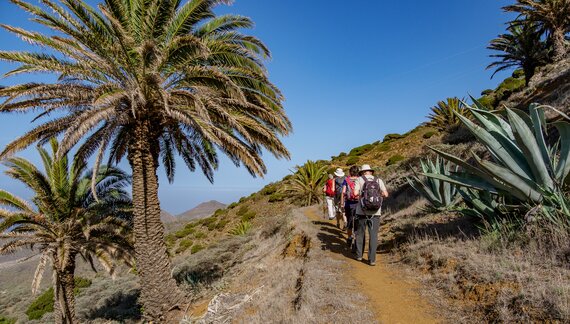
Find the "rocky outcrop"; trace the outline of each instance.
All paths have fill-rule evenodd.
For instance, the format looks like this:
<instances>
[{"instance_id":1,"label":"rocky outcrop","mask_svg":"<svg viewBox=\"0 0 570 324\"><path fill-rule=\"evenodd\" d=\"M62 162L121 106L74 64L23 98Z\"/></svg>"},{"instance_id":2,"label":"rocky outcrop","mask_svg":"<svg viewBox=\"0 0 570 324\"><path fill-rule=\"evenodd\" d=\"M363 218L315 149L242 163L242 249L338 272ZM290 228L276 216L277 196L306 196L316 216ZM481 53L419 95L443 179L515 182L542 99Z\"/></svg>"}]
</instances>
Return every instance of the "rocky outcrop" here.
<instances>
[{"instance_id":1,"label":"rocky outcrop","mask_svg":"<svg viewBox=\"0 0 570 324\"><path fill-rule=\"evenodd\" d=\"M531 79L528 86L522 91L513 94L505 101L499 105L503 106L522 109L526 109L530 103L537 103L549 105L561 110L566 113L570 112L570 57L558 63L546 66L539 69ZM554 117L556 113L548 110L547 117Z\"/></svg>"}]
</instances>

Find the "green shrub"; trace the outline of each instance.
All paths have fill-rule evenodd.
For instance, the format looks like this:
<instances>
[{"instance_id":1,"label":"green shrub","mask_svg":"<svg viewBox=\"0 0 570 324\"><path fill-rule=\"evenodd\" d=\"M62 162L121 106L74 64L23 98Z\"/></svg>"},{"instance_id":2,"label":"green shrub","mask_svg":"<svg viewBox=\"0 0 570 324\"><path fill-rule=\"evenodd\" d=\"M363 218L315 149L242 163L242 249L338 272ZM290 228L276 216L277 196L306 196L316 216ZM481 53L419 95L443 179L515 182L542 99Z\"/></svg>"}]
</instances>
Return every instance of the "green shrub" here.
<instances>
[{"instance_id":1,"label":"green shrub","mask_svg":"<svg viewBox=\"0 0 570 324\"><path fill-rule=\"evenodd\" d=\"M394 165L403 160L406 158L400 155L395 155L391 157L390 157L386 163L386 166Z\"/></svg>"},{"instance_id":2,"label":"green shrub","mask_svg":"<svg viewBox=\"0 0 570 324\"><path fill-rule=\"evenodd\" d=\"M267 185L262 189L260 190L260 194L267 196L271 195L277 191L278 189L278 188L277 184L272 184L274 183Z\"/></svg>"},{"instance_id":3,"label":"green shrub","mask_svg":"<svg viewBox=\"0 0 570 324\"><path fill-rule=\"evenodd\" d=\"M347 159L346 164L350 166L351 165L356 165L359 161L361 159L357 156L351 156L351 157Z\"/></svg>"},{"instance_id":4,"label":"green shrub","mask_svg":"<svg viewBox=\"0 0 570 324\"><path fill-rule=\"evenodd\" d=\"M405 136L396 133L386 134L383 140L383 142L392 141L390 140L400 139L404 137Z\"/></svg>"},{"instance_id":5,"label":"green shrub","mask_svg":"<svg viewBox=\"0 0 570 324\"><path fill-rule=\"evenodd\" d=\"M504 80L497 88L495 92L496 99L497 98L502 100L505 99L512 93L516 92L521 89L524 88L525 84L525 80L511 77L509 77Z\"/></svg>"},{"instance_id":6,"label":"green shrub","mask_svg":"<svg viewBox=\"0 0 570 324\"><path fill-rule=\"evenodd\" d=\"M524 71L523 69L518 69L514 71L513 70L512 77L515 78L523 78L523 80L525 76Z\"/></svg>"},{"instance_id":7,"label":"green shrub","mask_svg":"<svg viewBox=\"0 0 570 324\"><path fill-rule=\"evenodd\" d=\"M40 295L33 301L25 312L29 320L34 320L41 319L45 313L53 312L54 308L54 292L53 288L50 288L44 292ZM80 289L89 287L93 283L90 279L79 277L75 277L74 282L75 286L74 290L74 294L78 296Z\"/></svg>"},{"instance_id":8,"label":"green shrub","mask_svg":"<svg viewBox=\"0 0 570 324\"><path fill-rule=\"evenodd\" d=\"M497 103L495 96L492 94L488 94L490 95L486 95L478 99L478 102L488 109L494 109Z\"/></svg>"},{"instance_id":9,"label":"green shrub","mask_svg":"<svg viewBox=\"0 0 570 324\"><path fill-rule=\"evenodd\" d=\"M388 151L390 148L390 144L388 143L383 143L379 145L378 148L379 151L382 152Z\"/></svg>"},{"instance_id":10,"label":"green shrub","mask_svg":"<svg viewBox=\"0 0 570 324\"><path fill-rule=\"evenodd\" d=\"M486 96L490 95L494 93L494 90L490 89L486 89L481 92L481 96Z\"/></svg>"},{"instance_id":11,"label":"green shrub","mask_svg":"<svg viewBox=\"0 0 570 324\"><path fill-rule=\"evenodd\" d=\"M185 239L181 240L178 247L175 252L178 254L183 252L193 245L194 242L192 240L188 239Z\"/></svg>"},{"instance_id":12,"label":"green shrub","mask_svg":"<svg viewBox=\"0 0 570 324\"><path fill-rule=\"evenodd\" d=\"M197 232L195 233L194 234L194 238L198 239L205 238L207 235L203 232Z\"/></svg>"},{"instance_id":13,"label":"green shrub","mask_svg":"<svg viewBox=\"0 0 570 324\"><path fill-rule=\"evenodd\" d=\"M279 202L285 200L286 196L280 193L275 193L270 196L268 201L272 203L275 202Z\"/></svg>"},{"instance_id":14,"label":"green shrub","mask_svg":"<svg viewBox=\"0 0 570 324\"><path fill-rule=\"evenodd\" d=\"M14 324L16 323L16 319L7 317L2 315L0 315L0 324Z\"/></svg>"},{"instance_id":15,"label":"green shrub","mask_svg":"<svg viewBox=\"0 0 570 324\"><path fill-rule=\"evenodd\" d=\"M202 245L199 244L192 246L191 251L192 254L194 254L204 249L205 247Z\"/></svg>"},{"instance_id":16,"label":"green shrub","mask_svg":"<svg viewBox=\"0 0 570 324\"><path fill-rule=\"evenodd\" d=\"M50 288L41 294L33 301L25 312L29 320L36 320L41 319L44 314L49 312L53 312L54 308L54 292L53 288Z\"/></svg>"},{"instance_id":17,"label":"green shrub","mask_svg":"<svg viewBox=\"0 0 570 324\"><path fill-rule=\"evenodd\" d=\"M174 233L174 236L177 238L183 238L189 235L194 233L196 231L195 226L198 224L194 222L193 222L191 223L186 224L184 228Z\"/></svg>"},{"instance_id":18,"label":"green shrub","mask_svg":"<svg viewBox=\"0 0 570 324\"><path fill-rule=\"evenodd\" d=\"M226 209L231 209L235 208L238 204L239 203L234 202L232 203L226 207L228 208Z\"/></svg>"},{"instance_id":19,"label":"green shrub","mask_svg":"<svg viewBox=\"0 0 570 324\"><path fill-rule=\"evenodd\" d=\"M374 146L371 144L366 144L352 149L349 153L348 155L353 157L355 156L359 156L363 154L367 151L371 149Z\"/></svg>"},{"instance_id":20,"label":"green shrub","mask_svg":"<svg viewBox=\"0 0 570 324\"><path fill-rule=\"evenodd\" d=\"M428 139L435 135L436 134L438 133L435 131L429 131L425 133L421 136L425 139Z\"/></svg>"},{"instance_id":21,"label":"green shrub","mask_svg":"<svg viewBox=\"0 0 570 324\"><path fill-rule=\"evenodd\" d=\"M222 216L226 214L227 214L227 210L225 208L222 208L218 209L214 212L213 217L217 217Z\"/></svg>"},{"instance_id":22,"label":"green shrub","mask_svg":"<svg viewBox=\"0 0 570 324\"><path fill-rule=\"evenodd\" d=\"M343 152L341 152L338 157L343 157L347 155L347 153Z\"/></svg>"},{"instance_id":23,"label":"green shrub","mask_svg":"<svg viewBox=\"0 0 570 324\"><path fill-rule=\"evenodd\" d=\"M256 212L252 211L250 211L241 216L241 220L242 222L246 221L250 221L256 217Z\"/></svg>"},{"instance_id":24,"label":"green shrub","mask_svg":"<svg viewBox=\"0 0 570 324\"><path fill-rule=\"evenodd\" d=\"M216 223L215 229L220 230L224 228L229 222L229 220L225 219L220 220L217 224Z\"/></svg>"},{"instance_id":25,"label":"green shrub","mask_svg":"<svg viewBox=\"0 0 570 324\"><path fill-rule=\"evenodd\" d=\"M174 233L172 233L165 236L165 242L168 248L171 248L174 244L175 243L177 238Z\"/></svg>"},{"instance_id":26,"label":"green shrub","mask_svg":"<svg viewBox=\"0 0 570 324\"><path fill-rule=\"evenodd\" d=\"M240 217L247 213L249 210L250 209L246 206L241 206L243 207L240 207L236 213L236 215Z\"/></svg>"}]
</instances>

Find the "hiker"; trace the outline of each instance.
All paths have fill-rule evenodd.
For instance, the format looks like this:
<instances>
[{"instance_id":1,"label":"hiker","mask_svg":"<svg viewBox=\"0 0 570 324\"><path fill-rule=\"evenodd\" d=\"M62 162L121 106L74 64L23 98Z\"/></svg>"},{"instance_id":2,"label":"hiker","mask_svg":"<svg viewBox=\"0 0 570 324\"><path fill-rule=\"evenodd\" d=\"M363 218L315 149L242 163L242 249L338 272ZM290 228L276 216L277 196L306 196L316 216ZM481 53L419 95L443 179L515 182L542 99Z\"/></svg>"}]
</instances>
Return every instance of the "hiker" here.
<instances>
[{"instance_id":1,"label":"hiker","mask_svg":"<svg viewBox=\"0 0 570 324\"><path fill-rule=\"evenodd\" d=\"M345 214L343 208L341 208L342 188L343 184L345 180L345 174L341 168L337 168L334 173L335 191L334 203L336 214L337 228L340 228L340 224L341 218L343 221L343 225L345 228L347 223Z\"/></svg>"},{"instance_id":2,"label":"hiker","mask_svg":"<svg viewBox=\"0 0 570 324\"><path fill-rule=\"evenodd\" d=\"M356 234L357 260L361 261L363 257L363 253L365 241L365 231L368 230L369 241L368 258L369 264L372 266L376 265L376 251L378 243L379 220L381 213L382 199L388 197L388 193L384 183L382 180L374 176L374 170L366 164L361 167L359 174L360 175L355 184L355 194L359 196L359 202L356 209Z\"/></svg>"},{"instance_id":3,"label":"hiker","mask_svg":"<svg viewBox=\"0 0 570 324\"><path fill-rule=\"evenodd\" d=\"M352 166L349 170L349 176L345 178L342 187L341 206L344 208L346 220L347 238L347 243L349 247L353 247L354 237L356 210L358 202L358 196L355 192L355 185L358 178L359 168L356 166Z\"/></svg>"},{"instance_id":4,"label":"hiker","mask_svg":"<svg viewBox=\"0 0 570 324\"><path fill-rule=\"evenodd\" d=\"M335 182L332 174L328 174L328 179L326 182L324 188L323 186L323 191L325 195L325 200L327 208L328 214L328 219L331 220L335 218L336 216L335 214L334 201L336 193L335 190ZM326 216L325 214L325 218L326 220Z\"/></svg>"}]
</instances>

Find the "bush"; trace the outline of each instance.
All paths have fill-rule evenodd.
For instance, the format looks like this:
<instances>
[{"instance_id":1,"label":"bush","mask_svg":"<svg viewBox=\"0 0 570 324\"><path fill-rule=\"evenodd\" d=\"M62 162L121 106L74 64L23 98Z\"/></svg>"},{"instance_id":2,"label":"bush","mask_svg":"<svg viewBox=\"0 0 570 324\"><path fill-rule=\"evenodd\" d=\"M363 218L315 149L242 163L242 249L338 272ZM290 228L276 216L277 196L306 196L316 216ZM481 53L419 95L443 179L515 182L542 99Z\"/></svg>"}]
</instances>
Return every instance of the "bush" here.
<instances>
[{"instance_id":1,"label":"bush","mask_svg":"<svg viewBox=\"0 0 570 324\"><path fill-rule=\"evenodd\" d=\"M54 292L53 288L50 288L40 295L33 301L25 312L29 320L41 319L45 313L53 312L54 308ZM90 279L79 277L75 277L74 282L75 287L74 290L74 294L77 296L82 288L86 288L92 285L92 281Z\"/></svg>"},{"instance_id":2,"label":"bush","mask_svg":"<svg viewBox=\"0 0 570 324\"><path fill-rule=\"evenodd\" d=\"M348 155L353 157L355 156L359 156L361 155L372 148L373 145L371 144L366 144L352 149L349 153Z\"/></svg>"},{"instance_id":3,"label":"bush","mask_svg":"<svg viewBox=\"0 0 570 324\"><path fill-rule=\"evenodd\" d=\"M227 209L231 209L235 208L238 204L239 203L234 202L227 206Z\"/></svg>"},{"instance_id":4,"label":"bush","mask_svg":"<svg viewBox=\"0 0 570 324\"><path fill-rule=\"evenodd\" d=\"M16 323L16 319L7 317L2 315L0 315L0 324L14 324Z\"/></svg>"},{"instance_id":5,"label":"bush","mask_svg":"<svg viewBox=\"0 0 570 324\"><path fill-rule=\"evenodd\" d=\"M382 152L388 151L390 148L390 144L388 143L383 143L379 145L378 148L379 151Z\"/></svg>"},{"instance_id":6,"label":"bush","mask_svg":"<svg viewBox=\"0 0 570 324\"><path fill-rule=\"evenodd\" d=\"M350 166L351 165L355 165L359 162L360 158L357 156L351 156L346 162L346 164Z\"/></svg>"},{"instance_id":7,"label":"bush","mask_svg":"<svg viewBox=\"0 0 570 324\"><path fill-rule=\"evenodd\" d=\"M392 141L390 140L400 139L404 137L405 136L396 133L386 134L383 140L383 142Z\"/></svg>"},{"instance_id":8,"label":"bush","mask_svg":"<svg viewBox=\"0 0 570 324\"><path fill-rule=\"evenodd\" d=\"M233 229L230 232L230 234L237 236L245 236L251 229L251 223L247 221L242 221Z\"/></svg>"},{"instance_id":9,"label":"bush","mask_svg":"<svg viewBox=\"0 0 570 324\"><path fill-rule=\"evenodd\" d=\"M495 108L496 104L497 104L495 96L493 94L489 94L482 97L477 100L478 102L489 109L491 109Z\"/></svg>"},{"instance_id":10,"label":"bush","mask_svg":"<svg viewBox=\"0 0 570 324\"><path fill-rule=\"evenodd\" d=\"M343 157L347 155L347 153L343 152L341 152L338 157Z\"/></svg>"},{"instance_id":11,"label":"bush","mask_svg":"<svg viewBox=\"0 0 570 324\"><path fill-rule=\"evenodd\" d=\"M256 212L252 211L250 211L241 216L241 222L250 221L256 217Z\"/></svg>"},{"instance_id":12,"label":"bush","mask_svg":"<svg viewBox=\"0 0 570 324\"><path fill-rule=\"evenodd\" d=\"M54 292L53 288L50 288L44 292L35 299L25 312L29 320L36 320L41 319L44 314L50 312L54 312Z\"/></svg>"},{"instance_id":13,"label":"bush","mask_svg":"<svg viewBox=\"0 0 570 324\"><path fill-rule=\"evenodd\" d=\"M481 96L485 96L490 95L494 93L494 90L490 89L486 89L481 92Z\"/></svg>"},{"instance_id":14,"label":"bush","mask_svg":"<svg viewBox=\"0 0 570 324\"><path fill-rule=\"evenodd\" d=\"M391 157L390 157L386 163L386 166L394 165L403 160L406 158L400 155L395 155Z\"/></svg>"},{"instance_id":15,"label":"bush","mask_svg":"<svg viewBox=\"0 0 570 324\"><path fill-rule=\"evenodd\" d=\"M203 232L197 232L194 234L194 238L198 239L205 238L207 235Z\"/></svg>"},{"instance_id":16,"label":"bush","mask_svg":"<svg viewBox=\"0 0 570 324\"><path fill-rule=\"evenodd\" d=\"M174 236L177 238L183 238L189 235L194 233L196 231L195 226L198 224L195 222L190 223L186 224L184 228L174 233Z\"/></svg>"},{"instance_id":17,"label":"bush","mask_svg":"<svg viewBox=\"0 0 570 324\"><path fill-rule=\"evenodd\" d=\"M186 239L182 239L184 240L181 240L178 247L175 252L178 253L184 252L186 250L193 245L194 242L192 240Z\"/></svg>"},{"instance_id":18,"label":"bush","mask_svg":"<svg viewBox=\"0 0 570 324\"><path fill-rule=\"evenodd\" d=\"M512 77L515 78L523 78L523 80L525 76L524 71L523 69L518 69L514 71L513 70Z\"/></svg>"},{"instance_id":19,"label":"bush","mask_svg":"<svg viewBox=\"0 0 570 324\"><path fill-rule=\"evenodd\" d=\"M202 245L199 244L192 246L191 251L192 254L194 254L204 249L205 247Z\"/></svg>"},{"instance_id":20,"label":"bush","mask_svg":"<svg viewBox=\"0 0 570 324\"><path fill-rule=\"evenodd\" d=\"M224 215L228 212L227 211L225 208L221 208L219 209L218 209L214 212L213 217L216 217Z\"/></svg>"},{"instance_id":21,"label":"bush","mask_svg":"<svg viewBox=\"0 0 570 324\"><path fill-rule=\"evenodd\" d=\"M275 193L270 196L268 201L271 203L275 202L279 202L285 200L286 196L280 193Z\"/></svg>"},{"instance_id":22,"label":"bush","mask_svg":"<svg viewBox=\"0 0 570 324\"><path fill-rule=\"evenodd\" d=\"M246 206L241 206L243 207L240 207L236 213L236 215L240 217L247 213L249 210L250 209Z\"/></svg>"},{"instance_id":23,"label":"bush","mask_svg":"<svg viewBox=\"0 0 570 324\"><path fill-rule=\"evenodd\" d=\"M229 220L225 219L220 220L217 224L216 223L215 229L220 230L224 228L229 222Z\"/></svg>"},{"instance_id":24,"label":"bush","mask_svg":"<svg viewBox=\"0 0 570 324\"><path fill-rule=\"evenodd\" d=\"M435 131L429 131L425 133L421 136L425 139L428 139L435 135L436 134L438 133Z\"/></svg>"},{"instance_id":25,"label":"bush","mask_svg":"<svg viewBox=\"0 0 570 324\"><path fill-rule=\"evenodd\" d=\"M262 189L260 190L260 194L267 196L271 195L277 191L278 189L278 188L277 184L273 184L273 183L266 186Z\"/></svg>"}]
</instances>

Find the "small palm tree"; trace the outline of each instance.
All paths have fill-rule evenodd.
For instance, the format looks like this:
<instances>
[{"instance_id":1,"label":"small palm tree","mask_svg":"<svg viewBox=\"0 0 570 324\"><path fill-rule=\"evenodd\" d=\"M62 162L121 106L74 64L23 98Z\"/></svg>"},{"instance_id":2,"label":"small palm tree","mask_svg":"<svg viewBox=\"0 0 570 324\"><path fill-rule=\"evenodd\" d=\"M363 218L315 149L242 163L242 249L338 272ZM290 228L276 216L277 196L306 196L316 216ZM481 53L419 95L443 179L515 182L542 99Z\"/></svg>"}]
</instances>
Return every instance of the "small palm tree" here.
<instances>
[{"instance_id":1,"label":"small palm tree","mask_svg":"<svg viewBox=\"0 0 570 324\"><path fill-rule=\"evenodd\" d=\"M456 113L463 115L467 114L468 112L462 100L456 97L452 98L447 98L446 101L439 101L436 106L431 107L431 112L427 117L431 120L427 122L426 121L425 125L436 128L440 131L452 132L454 130L461 124L461 120L457 117Z\"/></svg>"},{"instance_id":2,"label":"small palm tree","mask_svg":"<svg viewBox=\"0 0 570 324\"><path fill-rule=\"evenodd\" d=\"M517 19L514 23L520 23L524 24L528 23L535 24L548 34L548 38L552 44L553 48L553 61L559 61L567 54L568 48L568 42L565 35L570 31L570 0L517 0L515 4L502 7L506 12L515 12L521 15L524 20Z\"/></svg>"},{"instance_id":3,"label":"small palm tree","mask_svg":"<svg viewBox=\"0 0 570 324\"><path fill-rule=\"evenodd\" d=\"M497 72L514 67L519 67L523 69L526 85L534 74L537 67L544 65L548 62L549 51L547 43L541 39L541 32L534 23L528 22L524 24L513 24L509 26L508 33L499 35L498 37L492 40L487 48L496 51L503 53L490 55L490 57L501 59L487 66L487 69L496 68L492 76L493 77Z\"/></svg>"},{"instance_id":4,"label":"small palm tree","mask_svg":"<svg viewBox=\"0 0 570 324\"><path fill-rule=\"evenodd\" d=\"M322 195L322 190L327 178L327 166L308 160L303 166L297 166L293 175L289 180L285 189L285 192L296 198L301 202L303 206L309 206L316 203L320 203Z\"/></svg>"},{"instance_id":5,"label":"small palm tree","mask_svg":"<svg viewBox=\"0 0 570 324\"><path fill-rule=\"evenodd\" d=\"M58 144L53 140L51 144L52 154L40 146L38 150L43 161L44 173L26 159L14 157L6 160L5 164L8 168L7 175L25 184L34 194L32 201L34 207L24 200L4 190L0 190L0 204L8 209L0 209L0 254L9 254L26 247L39 252L40 258L32 283L32 293L37 292L45 269L50 262L53 274L55 317L57 323L76 323L74 288L74 275L77 257L81 257L95 269L94 258L112 275L116 268L116 259L132 265L134 258L130 237L131 219L131 201L125 189L130 183L128 176L123 172L114 168L101 168L95 177L94 193L91 188L92 175L83 162L77 161L70 165L66 156L57 157Z\"/></svg>"},{"instance_id":6,"label":"small palm tree","mask_svg":"<svg viewBox=\"0 0 570 324\"><path fill-rule=\"evenodd\" d=\"M160 219L157 169L161 163L170 182L174 179L177 154L192 172L200 168L211 182L218 163L218 151L224 152L237 166L243 164L253 176L262 176L267 172L261 154L264 149L278 158L289 158L289 153L278 136L289 134L292 127L283 110L283 94L270 82L264 63L271 53L258 38L243 34L241 30L254 26L250 18L234 15L215 16L214 7L229 0L104 0L96 9L78 0L42 0L43 7L35 6L24 0L10 0L33 16L33 20L51 29L53 33L43 34L9 26L2 26L27 41L50 49L54 55L42 52L0 51L0 59L14 63L18 66L6 75L39 72L53 73L58 77L54 82L27 82L0 89L0 111L7 112L40 110L43 122L7 146L0 158L8 156L34 143L61 135L60 156L76 145L80 145L76 157L84 159L95 154L96 167L110 151L109 163L116 163L124 158L130 162L133 178L134 230L137 268L141 286L141 301L147 321L164 321L182 307L184 296L171 275L171 267L164 239L164 227Z\"/></svg>"}]
</instances>

